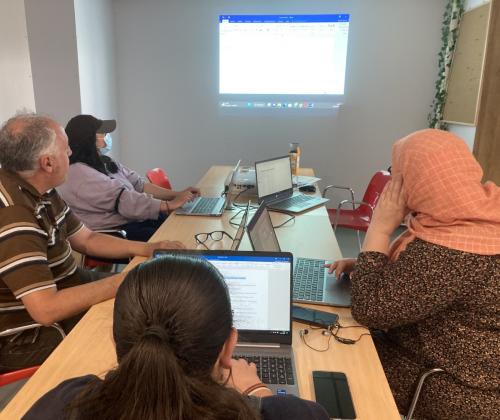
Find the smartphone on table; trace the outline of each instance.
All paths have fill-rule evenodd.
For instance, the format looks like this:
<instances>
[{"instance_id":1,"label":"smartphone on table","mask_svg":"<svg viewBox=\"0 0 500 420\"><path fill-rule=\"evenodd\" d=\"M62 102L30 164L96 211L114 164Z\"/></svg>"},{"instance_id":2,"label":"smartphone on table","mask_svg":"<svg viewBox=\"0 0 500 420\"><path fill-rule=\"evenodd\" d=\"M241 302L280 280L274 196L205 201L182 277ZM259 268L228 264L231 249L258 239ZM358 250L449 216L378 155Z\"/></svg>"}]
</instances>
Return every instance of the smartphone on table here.
<instances>
[{"instance_id":1,"label":"smartphone on table","mask_svg":"<svg viewBox=\"0 0 500 420\"><path fill-rule=\"evenodd\" d=\"M295 320L306 323L316 326L325 328L336 325L338 321L338 315L333 313L306 308L295 305L293 305L292 310L292 318Z\"/></svg>"},{"instance_id":2,"label":"smartphone on table","mask_svg":"<svg viewBox=\"0 0 500 420\"><path fill-rule=\"evenodd\" d=\"M356 419L356 415L353 404L351 395L348 384L346 375L341 372L317 371L312 371L316 402L323 406L331 419Z\"/></svg>"}]
</instances>

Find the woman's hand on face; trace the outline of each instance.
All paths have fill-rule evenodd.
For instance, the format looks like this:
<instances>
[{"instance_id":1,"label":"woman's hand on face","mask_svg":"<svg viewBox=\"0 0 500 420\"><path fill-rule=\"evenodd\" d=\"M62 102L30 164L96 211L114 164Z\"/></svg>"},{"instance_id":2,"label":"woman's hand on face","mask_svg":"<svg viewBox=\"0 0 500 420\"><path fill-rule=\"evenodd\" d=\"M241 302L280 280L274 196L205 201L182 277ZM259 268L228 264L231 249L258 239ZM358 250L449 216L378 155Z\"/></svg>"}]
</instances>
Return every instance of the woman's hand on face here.
<instances>
[{"instance_id":1,"label":"woman's hand on face","mask_svg":"<svg viewBox=\"0 0 500 420\"><path fill-rule=\"evenodd\" d=\"M391 235L398 226L400 225L408 211L406 204L405 194L402 177L400 174L392 175L392 178L385 187L381 195L373 214L370 226L370 228L386 235Z\"/></svg>"},{"instance_id":2,"label":"woman's hand on face","mask_svg":"<svg viewBox=\"0 0 500 420\"><path fill-rule=\"evenodd\" d=\"M328 268L329 275L335 271L335 276L339 280L342 273L350 274L354 269L355 264L357 259L349 258L341 259L336 261L331 264L325 264L325 267Z\"/></svg>"},{"instance_id":3,"label":"woman's hand on face","mask_svg":"<svg viewBox=\"0 0 500 420\"><path fill-rule=\"evenodd\" d=\"M257 383L262 382L258 376L256 366L253 362L249 364L246 360L239 358L241 359L231 359L231 377L227 383L227 386L235 389L241 393Z\"/></svg>"}]
</instances>

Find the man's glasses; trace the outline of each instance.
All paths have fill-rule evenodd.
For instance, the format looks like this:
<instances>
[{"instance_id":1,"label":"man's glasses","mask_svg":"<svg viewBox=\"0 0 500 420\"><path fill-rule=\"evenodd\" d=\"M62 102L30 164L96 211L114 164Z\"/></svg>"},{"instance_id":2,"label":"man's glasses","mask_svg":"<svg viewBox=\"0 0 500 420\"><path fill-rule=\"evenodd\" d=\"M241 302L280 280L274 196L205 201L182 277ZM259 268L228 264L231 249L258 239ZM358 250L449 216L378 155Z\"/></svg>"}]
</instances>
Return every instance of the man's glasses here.
<instances>
[{"instance_id":1,"label":"man's glasses","mask_svg":"<svg viewBox=\"0 0 500 420\"><path fill-rule=\"evenodd\" d=\"M199 233L195 235L194 236L196 243L205 246L205 248L210 249L206 246L205 242L210 239L214 241L218 241L222 240L224 236L226 236L233 240L233 238L231 235L224 231L211 231L213 232L205 233Z\"/></svg>"}]
</instances>

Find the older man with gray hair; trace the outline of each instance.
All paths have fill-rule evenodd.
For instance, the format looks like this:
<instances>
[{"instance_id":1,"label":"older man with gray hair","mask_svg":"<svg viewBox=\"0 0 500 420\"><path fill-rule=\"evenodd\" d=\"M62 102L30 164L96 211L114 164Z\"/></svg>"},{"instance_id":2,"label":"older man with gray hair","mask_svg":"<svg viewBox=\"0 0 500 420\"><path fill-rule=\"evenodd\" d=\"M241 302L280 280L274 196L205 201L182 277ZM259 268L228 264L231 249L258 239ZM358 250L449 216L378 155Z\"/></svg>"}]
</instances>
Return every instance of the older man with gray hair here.
<instances>
[{"instance_id":1,"label":"older man with gray hair","mask_svg":"<svg viewBox=\"0 0 500 420\"><path fill-rule=\"evenodd\" d=\"M55 187L64 182L68 171L70 150L64 129L50 118L33 114L22 114L9 119L0 130L0 331L19 326L34 321L47 327L58 321L66 331L72 328L86 310L94 304L114 297L119 285L124 278L124 274L106 275L79 269L72 255L72 249L84 254L108 258L123 258L135 256L150 256L155 248L181 248L182 244L175 242L148 243L129 241L90 231L80 222L56 191ZM17 335L0 338L0 373L38 364L42 362L57 345L60 340L56 329L49 328L24 331Z\"/></svg>"}]
</instances>

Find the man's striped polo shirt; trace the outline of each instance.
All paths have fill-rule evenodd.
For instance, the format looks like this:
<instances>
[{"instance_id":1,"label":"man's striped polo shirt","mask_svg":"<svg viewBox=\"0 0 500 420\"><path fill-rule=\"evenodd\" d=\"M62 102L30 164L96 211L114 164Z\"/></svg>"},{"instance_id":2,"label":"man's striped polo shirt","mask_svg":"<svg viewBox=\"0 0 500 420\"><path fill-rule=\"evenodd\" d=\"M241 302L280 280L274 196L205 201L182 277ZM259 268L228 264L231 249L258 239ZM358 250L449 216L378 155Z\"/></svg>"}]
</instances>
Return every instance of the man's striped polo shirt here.
<instances>
[{"instance_id":1,"label":"man's striped polo shirt","mask_svg":"<svg viewBox=\"0 0 500 420\"><path fill-rule=\"evenodd\" d=\"M31 320L20 299L24 296L34 292L54 287L61 289L79 284L76 265L68 238L84 227L54 189L42 195L35 188L16 174L0 169L0 331L18 324Z\"/></svg>"}]
</instances>

